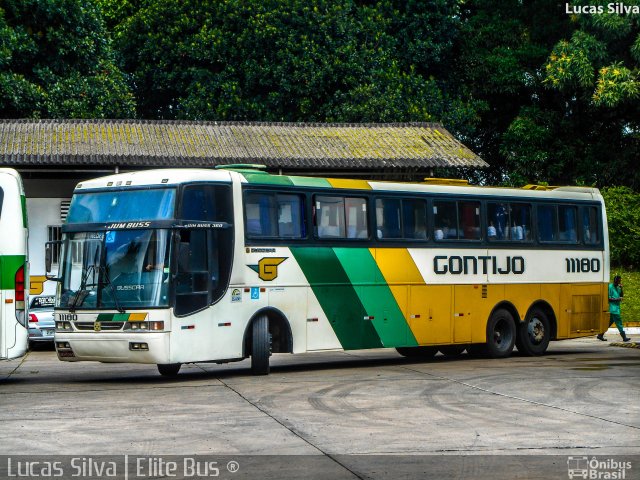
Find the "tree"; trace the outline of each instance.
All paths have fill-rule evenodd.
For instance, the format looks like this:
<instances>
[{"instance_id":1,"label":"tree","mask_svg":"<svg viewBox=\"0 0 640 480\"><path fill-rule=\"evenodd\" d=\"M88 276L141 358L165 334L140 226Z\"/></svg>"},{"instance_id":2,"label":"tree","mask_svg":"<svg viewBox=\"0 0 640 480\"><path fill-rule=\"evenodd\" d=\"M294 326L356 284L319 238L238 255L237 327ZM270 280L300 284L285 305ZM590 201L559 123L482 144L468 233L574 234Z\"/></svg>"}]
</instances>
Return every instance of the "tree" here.
<instances>
[{"instance_id":1,"label":"tree","mask_svg":"<svg viewBox=\"0 0 640 480\"><path fill-rule=\"evenodd\" d=\"M469 138L469 146L491 165L487 171L474 174L476 179L492 184L506 183L520 185L529 181L524 174L514 177L514 170L504 146L505 134L522 110L536 104L543 90L541 68L551 48L568 30L565 16L558 10L557 2L549 0L526 2L515 0L470 0L463 3L461 12L462 32L458 39L453 60L459 84L460 95L476 99L480 121L475 135Z\"/></svg>"},{"instance_id":2,"label":"tree","mask_svg":"<svg viewBox=\"0 0 640 480\"><path fill-rule=\"evenodd\" d=\"M115 63L113 50L99 10L92 2L84 0L1 0L0 8L0 115L5 118L120 118L133 116L135 112L134 98L123 74Z\"/></svg>"},{"instance_id":3,"label":"tree","mask_svg":"<svg viewBox=\"0 0 640 480\"><path fill-rule=\"evenodd\" d=\"M601 2L603 13L566 15L570 30L553 46L541 68L542 88L537 91L535 101L522 108L505 133L501 147L513 176L533 181L546 180L552 183L582 183L592 185L626 185L637 189L640 185L640 172L636 165L640 154L640 30L635 16L608 13L608 3Z\"/></svg>"},{"instance_id":4,"label":"tree","mask_svg":"<svg viewBox=\"0 0 640 480\"><path fill-rule=\"evenodd\" d=\"M626 187L612 187L601 190L604 198L607 211L608 223L610 240L611 262L613 266L638 267L640 263L640 194L634 192Z\"/></svg>"},{"instance_id":5,"label":"tree","mask_svg":"<svg viewBox=\"0 0 640 480\"><path fill-rule=\"evenodd\" d=\"M141 115L146 118L273 121L386 122L442 120L454 129L472 129L474 111L467 102L449 94L445 86L452 48L458 32L457 2L452 0L354 2L350 0L225 0L150 0L135 6L128 0L101 0L108 19L116 19L115 11L130 11L132 15L113 25L115 40L127 71L132 74Z\"/></svg>"}]
</instances>

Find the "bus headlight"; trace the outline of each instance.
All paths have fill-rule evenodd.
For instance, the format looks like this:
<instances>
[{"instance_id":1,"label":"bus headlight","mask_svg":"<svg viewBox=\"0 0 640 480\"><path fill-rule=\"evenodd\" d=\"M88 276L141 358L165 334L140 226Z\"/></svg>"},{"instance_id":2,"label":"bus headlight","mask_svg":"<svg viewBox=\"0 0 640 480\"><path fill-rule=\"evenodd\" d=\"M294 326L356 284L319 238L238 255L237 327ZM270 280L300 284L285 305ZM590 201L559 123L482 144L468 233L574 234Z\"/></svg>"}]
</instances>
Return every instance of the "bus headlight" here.
<instances>
[{"instance_id":1,"label":"bus headlight","mask_svg":"<svg viewBox=\"0 0 640 480\"><path fill-rule=\"evenodd\" d=\"M71 331L72 329L71 322L63 321L57 321L56 324L56 330L59 331Z\"/></svg>"},{"instance_id":2,"label":"bus headlight","mask_svg":"<svg viewBox=\"0 0 640 480\"><path fill-rule=\"evenodd\" d=\"M141 332L150 331L164 331L164 321L145 321L143 322L127 322L125 325L125 330Z\"/></svg>"}]
</instances>

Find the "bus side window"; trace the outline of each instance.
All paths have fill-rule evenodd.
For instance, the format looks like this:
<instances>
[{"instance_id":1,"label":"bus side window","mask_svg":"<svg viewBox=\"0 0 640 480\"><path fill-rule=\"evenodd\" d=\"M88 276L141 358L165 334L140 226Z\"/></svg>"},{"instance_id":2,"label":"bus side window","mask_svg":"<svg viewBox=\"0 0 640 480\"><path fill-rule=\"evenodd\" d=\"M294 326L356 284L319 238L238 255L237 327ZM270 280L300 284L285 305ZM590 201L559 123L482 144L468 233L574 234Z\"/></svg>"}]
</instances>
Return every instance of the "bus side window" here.
<instances>
[{"instance_id":1,"label":"bus side window","mask_svg":"<svg viewBox=\"0 0 640 480\"><path fill-rule=\"evenodd\" d=\"M455 201L436 201L433 208L434 214L434 236L435 240L458 239L457 224L457 206Z\"/></svg>"},{"instance_id":2,"label":"bus side window","mask_svg":"<svg viewBox=\"0 0 640 480\"><path fill-rule=\"evenodd\" d=\"M295 194L277 194L278 214L278 236L288 238L302 238L306 236L305 228L304 205L303 196Z\"/></svg>"},{"instance_id":3,"label":"bus side window","mask_svg":"<svg viewBox=\"0 0 640 480\"><path fill-rule=\"evenodd\" d=\"M418 239L422 240L427 239L427 205L425 201L413 199L404 199L402 208L403 214L403 234L404 238L413 239Z\"/></svg>"},{"instance_id":4,"label":"bus side window","mask_svg":"<svg viewBox=\"0 0 640 480\"><path fill-rule=\"evenodd\" d=\"M344 213L344 198L338 197L316 196L316 212L317 232L318 238L342 238L346 237Z\"/></svg>"},{"instance_id":5,"label":"bus side window","mask_svg":"<svg viewBox=\"0 0 640 480\"><path fill-rule=\"evenodd\" d=\"M459 233L459 238L463 238L467 240L478 240L482 237L480 229L480 206L479 202L458 202L460 225L458 229Z\"/></svg>"},{"instance_id":6,"label":"bus side window","mask_svg":"<svg viewBox=\"0 0 640 480\"><path fill-rule=\"evenodd\" d=\"M594 245L599 244L600 240L598 221L598 209L595 207L583 207L582 211L583 213L583 240L586 245Z\"/></svg>"},{"instance_id":7,"label":"bus side window","mask_svg":"<svg viewBox=\"0 0 640 480\"><path fill-rule=\"evenodd\" d=\"M376 234L379 239L396 239L402 237L401 226L401 201L398 199L390 199L376 199L376 213L377 227Z\"/></svg>"},{"instance_id":8,"label":"bus side window","mask_svg":"<svg viewBox=\"0 0 640 480\"><path fill-rule=\"evenodd\" d=\"M573 243L577 243L577 222L576 207L572 206L558 206L558 212L559 240Z\"/></svg>"},{"instance_id":9,"label":"bus side window","mask_svg":"<svg viewBox=\"0 0 640 480\"><path fill-rule=\"evenodd\" d=\"M553 241L557 240L557 223L555 206L545 205L537 205L538 229L538 236L540 241Z\"/></svg>"},{"instance_id":10,"label":"bus side window","mask_svg":"<svg viewBox=\"0 0 640 480\"><path fill-rule=\"evenodd\" d=\"M185 187L182 196L182 207L181 218L188 220L230 222L232 214L232 206L230 201L231 193L229 185L194 185Z\"/></svg>"}]
</instances>

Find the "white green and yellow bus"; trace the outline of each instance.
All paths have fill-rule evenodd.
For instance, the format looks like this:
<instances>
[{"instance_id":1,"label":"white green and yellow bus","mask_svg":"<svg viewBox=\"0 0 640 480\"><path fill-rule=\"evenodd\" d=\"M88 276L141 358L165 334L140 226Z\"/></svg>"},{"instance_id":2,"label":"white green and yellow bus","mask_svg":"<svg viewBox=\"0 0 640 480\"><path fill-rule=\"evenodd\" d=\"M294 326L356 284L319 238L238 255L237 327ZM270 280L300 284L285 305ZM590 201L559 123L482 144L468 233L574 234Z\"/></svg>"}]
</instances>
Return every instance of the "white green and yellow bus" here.
<instances>
[{"instance_id":1,"label":"white green and yellow bus","mask_svg":"<svg viewBox=\"0 0 640 480\"><path fill-rule=\"evenodd\" d=\"M607 325L608 240L605 207L597 189L574 187L508 189L465 186L445 182L401 183L272 175L255 166L238 165L214 170L177 169L126 173L83 182L75 189L64 231L56 313L56 347L59 358L66 361L129 362L157 364L161 374L176 375L181 364L195 362L226 362L250 358L253 374L268 374L270 354L391 347L406 356L458 355L463 352L506 358L515 347L524 355L543 355L550 341L594 335Z\"/></svg>"},{"instance_id":2,"label":"white green and yellow bus","mask_svg":"<svg viewBox=\"0 0 640 480\"><path fill-rule=\"evenodd\" d=\"M14 169L0 168L0 359L11 359L20 357L26 353L28 345L27 315L28 301L28 288L25 284L25 279L28 279L28 237L26 204L24 191L21 177Z\"/></svg>"}]
</instances>

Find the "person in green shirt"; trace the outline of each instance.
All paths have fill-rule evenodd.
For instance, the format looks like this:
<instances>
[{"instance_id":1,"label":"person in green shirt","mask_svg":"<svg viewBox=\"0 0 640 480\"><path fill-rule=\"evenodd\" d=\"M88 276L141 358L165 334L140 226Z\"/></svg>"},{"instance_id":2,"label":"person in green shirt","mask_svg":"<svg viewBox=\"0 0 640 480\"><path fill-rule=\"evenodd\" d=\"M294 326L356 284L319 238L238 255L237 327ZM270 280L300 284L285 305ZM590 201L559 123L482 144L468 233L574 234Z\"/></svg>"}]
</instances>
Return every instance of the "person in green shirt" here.
<instances>
[{"instance_id":1,"label":"person in green shirt","mask_svg":"<svg viewBox=\"0 0 640 480\"><path fill-rule=\"evenodd\" d=\"M615 323L624 342L630 341L630 337L627 337L623 327L620 310L620 305L623 298L623 290L620 276L616 275L614 278L613 283L610 283L608 289L608 295L610 319L609 327L614 323ZM602 341L606 341L604 335L605 331L597 335L597 338Z\"/></svg>"}]
</instances>

